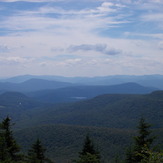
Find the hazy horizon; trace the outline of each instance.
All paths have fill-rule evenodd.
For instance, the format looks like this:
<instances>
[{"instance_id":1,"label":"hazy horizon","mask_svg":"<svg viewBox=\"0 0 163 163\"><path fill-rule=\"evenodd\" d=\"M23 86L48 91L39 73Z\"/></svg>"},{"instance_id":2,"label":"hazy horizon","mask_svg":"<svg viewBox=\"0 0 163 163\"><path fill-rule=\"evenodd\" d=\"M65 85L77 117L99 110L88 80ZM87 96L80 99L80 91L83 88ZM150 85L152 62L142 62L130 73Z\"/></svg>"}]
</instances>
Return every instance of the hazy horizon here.
<instances>
[{"instance_id":1,"label":"hazy horizon","mask_svg":"<svg viewBox=\"0 0 163 163\"><path fill-rule=\"evenodd\" d=\"M1 0L0 3L0 72L0 78L4 78L27 74L38 75L47 75L66 76L70 77L77 76L88 77L118 75L144 75L159 74L163 75L163 9L163 0L140 0L136 1L132 0L59 0Z\"/></svg>"},{"instance_id":2,"label":"hazy horizon","mask_svg":"<svg viewBox=\"0 0 163 163\"><path fill-rule=\"evenodd\" d=\"M26 77L31 76L32 78L32 76L37 78L42 77L56 77L71 78L98 78L117 77L115 76L120 77L136 77L151 76L155 77L162 76L163 78L163 75L159 74L149 74L145 75L147 74L141 75L133 75L135 74L131 75L133 74L129 75L118 74L110 75L105 75L101 76L103 75L93 76L71 76L55 75L56 74L51 75L41 74L42 75L34 74L19 74L21 75L6 76L4 76L0 77L0 80L13 78Z\"/></svg>"}]
</instances>

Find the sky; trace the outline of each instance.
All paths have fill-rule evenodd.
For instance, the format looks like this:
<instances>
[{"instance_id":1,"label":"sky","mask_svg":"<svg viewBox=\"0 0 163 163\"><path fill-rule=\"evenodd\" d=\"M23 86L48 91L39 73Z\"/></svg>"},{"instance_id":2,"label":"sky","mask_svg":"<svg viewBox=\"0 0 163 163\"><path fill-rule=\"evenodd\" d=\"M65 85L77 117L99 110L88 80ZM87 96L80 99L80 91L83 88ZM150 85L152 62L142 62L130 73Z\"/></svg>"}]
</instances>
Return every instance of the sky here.
<instances>
[{"instance_id":1,"label":"sky","mask_svg":"<svg viewBox=\"0 0 163 163\"><path fill-rule=\"evenodd\" d=\"M37 75L49 75L72 76L91 76L126 75L136 75L163 74L163 0L20 0L0 0L0 77L6 77L26 74Z\"/></svg>"}]
</instances>

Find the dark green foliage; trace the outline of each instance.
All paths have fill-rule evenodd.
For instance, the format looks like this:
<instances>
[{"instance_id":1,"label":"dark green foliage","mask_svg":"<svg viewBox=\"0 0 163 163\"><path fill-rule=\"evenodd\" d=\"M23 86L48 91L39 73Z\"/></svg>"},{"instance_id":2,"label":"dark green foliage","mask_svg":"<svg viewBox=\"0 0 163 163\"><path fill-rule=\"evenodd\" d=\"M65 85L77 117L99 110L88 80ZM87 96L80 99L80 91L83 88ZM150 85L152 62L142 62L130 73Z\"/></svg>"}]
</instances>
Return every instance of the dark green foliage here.
<instances>
[{"instance_id":1,"label":"dark green foliage","mask_svg":"<svg viewBox=\"0 0 163 163\"><path fill-rule=\"evenodd\" d=\"M96 150L92 141L88 135L87 135L85 139L82 151L79 153L79 159L75 162L78 163L100 163L100 155L98 151Z\"/></svg>"},{"instance_id":2,"label":"dark green foliage","mask_svg":"<svg viewBox=\"0 0 163 163\"><path fill-rule=\"evenodd\" d=\"M20 148L15 139L14 138L13 133L11 129L11 119L7 116L0 124L0 163L52 163L51 159L45 158L44 152L45 154L45 149L43 148L40 140L38 138L37 140L32 146L30 150L29 149L28 157L24 155L20 154Z\"/></svg>"},{"instance_id":3,"label":"dark green foliage","mask_svg":"<svg viewBox=\"0 0 163 163\"><path fill-rule=\"evenodd\" d=\"M150 124L146 123L144 119L142 118L141 118L139 123L138 130L139 135L135 137L134 153L133 159L135 162L139 162L143 159L141 155L141 154L146 155L147 158L148 156L148 154L143 152L143 148L151 149L150 148L150 147L154 139L155 138L150 136L151 131L148 129L152 126Z\"/></svg>"},{"instance_id":4,"label":"dark green foliage","mask_svg":"<svg viewBox=\"0 0 163 163\"><path fill-rule=\"evenodd\" d=\"M163 152L155 152L151 151L148 149L144 148L143 150L145 154L145 156L143 153L142 157L143 155L143 160L142 158L141 163L163 163Z\"/></svg>"},{"instance_id":5,"label":"dark green foliage","mask_svg":"<svg viewBox=\"0 0 163 163\"><path fill-rule=\"evenodd\" d=\"M0 138L1 142L0 143L0 147L1 153L0 160L5 161L9 160L12 161L16 161L20 160L20 153L19 155L20 149L13 136L13 134L11 128L11 121L9 117L8 117L4 119L1 124L1 128L0 129L1 129Z\"/></svg>"},{"instance_id":6,"label":"dark green foliage","mask_svg":"<svg viewBox=\"0 0 163 163\"><path fill-rule=\"evenodd\" d=\"M80 155L86 155L88 153L95 155L99 155L99 151L98 153L97 150L96 151L93 143L88 134L85 139L82 151L81 150Z\"/></svg>"},{"instance_id":7,"label":"dark green foliage","mask_svg":"<svg viewBox=\"0 0 163 163\"><path fill-rule=\"evenodd\" d=\"M98 157L99 156L97 156L94 154L87 153L84 155L80 156L80 159L75 162L78 163L100 163L100 161Z\"/></svg>"},{"instance_id":8,"label":"dark green foliage","mask_svg":"<svg viewBox=\"0 0 163 163\"><path fill-rule=\"evenodd\" d=\"M32 146L28 153L28 162L31 163L44 163L46 159L45 156L45 150L42 145L40 140L38 138L36 141Z\"/></svg>"},{"instance_id":9,"label":"dark green foliage","mask_svg":"<svg viewBox=\"0 0 163 163\"><path fill-rule=\"evenodd\" d=\"M132 163L133 161L133 151L132 146L131 146L127 148L126 153L125 163Z\"/></svg>"},{"instance_id":10,"label":"dark green foliage","mask_svg":"<svg viewBox=\"0 0 163 163\"><path fill-rule=\"evenodd\" d=\"M67 163L65 160L72 160L77 159L78 155L78 152L81 151L81 147L83 147L83 140L85 139L85 135L89 134L90 136L94 141L98 148L98 151L100 151L101 159L109 160L109 162L109 163L113 163L111 161L117 153L121 156L122 158L124 153L124 149L128 146L131 140L131 138L130 137L135 135L135 131L133 130L121 129L115 129L95 127L74 126L66 125L43 125L45 126L40 126L26 129L20 130L15 135L18 141L25 151L29 149L30 145L39 137L44 143L45 147L47 148L47 152L46 153L48 157L56 161L56 163L60 163L65 161ZM161 133L163 133L162 130Z\"/></svg>"},{"instance_id":11,"label":"dark green foliage","mask_svg":"<svg viewBox=\"0 0 163 163\"><path fill-rule=\"evenodd\" d=\"M7 155L6 146L4 135L2 132L2 131L1 129L0 136L0 159L1 161L6 159Z\"/></svg>"},{"instance_id":12,"label":"dark green foliage","mask_svg":"<svg viewBox=\"0 0 163 163\"><path fill-rule=\"evenodd\" d=\"M150 150L151 145L154 139L155 138L150 136L151 132L149 129L151 126L150 124L146 123L144 118L141 118L138 126L138 136L135 136L134 139L134 144L132 148L130 147L127 152L126 157L126 163L138 163L142 161L144 157L148 158L149 157L149 153L146 152L146 150Z\"/></svg>"}]
</instances>

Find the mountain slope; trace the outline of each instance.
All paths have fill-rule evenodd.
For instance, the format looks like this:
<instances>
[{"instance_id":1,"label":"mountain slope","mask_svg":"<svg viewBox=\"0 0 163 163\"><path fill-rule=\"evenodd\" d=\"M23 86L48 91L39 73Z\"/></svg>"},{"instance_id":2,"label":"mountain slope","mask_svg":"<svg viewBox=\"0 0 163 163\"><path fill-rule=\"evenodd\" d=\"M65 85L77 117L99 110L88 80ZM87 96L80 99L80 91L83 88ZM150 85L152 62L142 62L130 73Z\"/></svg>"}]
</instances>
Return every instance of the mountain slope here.
<instances>
[{"instance_id":1,"label":"mountain slope","mask_svg":"<svg viewBox=\"0 0 163 163\"><path fill-rule=\"evenodd\" d=\"M46 90L35 92L33 92L29 94L28 95L36 99L41 101L48 102L56 103L77 101L79 100L92 98L99 95L106 94L144 94L149 93L155 90L156 89L152 88L144 87L138 84L134 83L124 83L124 84L108 86L78 86L62 88L54 90Z\"/></svg>"},{"instance_id":2,"label":"mountain slope","mask_svg":"<svg viewBox=\"0 0 163 163\"><path fill-rule=\"evenodd\" d=\"M66 163L77 158L80 151L81 151L85 137L88 133L89 134L94 143L96 148L100 151L101 158L103 163L115 163L115 159L118 155L122 160L124 157L126 152L126 148L130 146L132 141L133 136L136 136L136 125L134 130L124 129L118 129L98 127L73 126L71 125L44 125L46 126L41 126L29 128L17 131L15 133L16 138L19 144L22 146L24 151L27 151L31 146L35 140L39 137L39 138L47 149L47 156L54 160L55 162L60 163ZM163 141L163 129L158 129L152 131L155 136L157 135L157 138L154 144L158 144L162 145L160 148L162 149L163 145L160 143Z\"/></svg>"},{"instance_id":3,"label":"mountain slope","mask_svg":"<svg viewBox=\"0 0 163 163\"><path fill-rule=\"evenodd\" d=\"M39 108L45 106L45 104L41 102L39 102L28 97L21 93L17 92L6 92L0 95L0 120L1 120L7 116L9 115L10 116L16 120L21 119L23 119L22 115L27 116L25 112L29 110L33 110L37 108ZM47 104L46 105L47 107Z\"/></svg>"},{"instance_id":4,"label":"mountain slope","mask_svg":"<svg viewBox=\"0 0 163 163\"><path fill-rule=\"evenodd\" d=\"M62 163L62 161L65 163L74 159L77 158L79 152L81 151L83 143L84 140L86 135L89 134L95 143L94 143L96 148L97 147L100 152L102 159L105 158L105 160L110 160L115 158L116 154L120 153L122 157L125 152L126 147L130 144L131 138L135 133L135 131L134 130L130 130L124 129L126 130L104 128L90 127L79 126L63 125L46 125L44 126L34 127L17 131L15 133L18 143L22 146L24 151L27 151L33 143L38 137L43 143L47 150L47 155L51 158L55 160L55 162Z\"/></svg>"},{"instance_id":5,"label":"mountain slope","mask_svg":"<svg viewBox=\"0 0 163 163\"><path fill-rule=\"evenodd\" d=\"M47 89L54 89L70 86L72 86L72 84L70 83L54 81L45 80L41 79L31 79L29 80L28 80L24 82L20 83L16 83L2 82L0 84L0 90L3 91L9 91L26 92L35 91Z\"/></svg>"},{"instance_id":6,"label":"mountain slope","mask_svg":"<svg viewBox=\"0 0 163 163\"><path fill-rule=\"evenodd\" d=\"M31 121L27 118L28 119L23 119L23 123L27 126L37 125L50 124L68 124L72 125L93 126L97 126L113 128L133 128L136 124L138 119L143 116L156 127L159 128L163 126L163 98L159 96L161 98L157 98L157 93L162 95L163 91L159 92L155 92L154 94L142 95L112 95L102 95L89 100L82 101L80 102L62 105L45 107L39 109L34 111L30 109L30 118L33 117L33 121ZM23 127L20 124L19 127Z\"/></svg>"}]
</instances>

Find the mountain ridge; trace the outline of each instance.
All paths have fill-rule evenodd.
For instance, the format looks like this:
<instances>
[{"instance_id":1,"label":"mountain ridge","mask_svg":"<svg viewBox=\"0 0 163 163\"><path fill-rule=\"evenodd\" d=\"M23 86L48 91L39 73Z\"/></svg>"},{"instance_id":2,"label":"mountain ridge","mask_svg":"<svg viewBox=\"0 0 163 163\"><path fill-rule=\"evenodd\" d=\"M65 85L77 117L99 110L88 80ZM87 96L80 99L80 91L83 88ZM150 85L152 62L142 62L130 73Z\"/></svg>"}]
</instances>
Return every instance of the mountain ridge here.
<instances>
[{"instance_id":1,"label":"mountain ridge","mask_svg":"<svg viewBox=\"0 0 163 163\"><path fill-rule=\"evenodd\" d=\"M89 86L87 85L68 87L52 90L44 90L36 92L32 92L28 94L29 96L41 101L48 102L56 103L60 102L71 102L81 100L89 99L99 95L106 94L144 94L149 93L156 90L157 89L142 86L136 83L125 83L123 84L107 86L98 85L94 86Z\"/></svg>"},{"instance_id":2,"label":"mountain ridge","mask_svg":"<svg viewBox=\"0 0 163 163\"><path fill-rule=\"evenodd\" d=\"M51 81L42 79L37 79L33 78L31 79L30 79L21 83L16 83L4 82L0 82L0 90L4 92L5 91L9 91L26 92L35 91L43 89L53 89L65 87L73 85L71 83L55 81Z\"/></svg>"},{"instance_id":3,"label":"mountain ridge","mask_svg":"<svg viewBox=\"0 0 163 163\"><path fill-rule=\"evenodd\" d=\"M32 78L42 79L49 80L53 80L65 82L82 84L91 85L107 85L120 84L130 82L134 82L140 84L144 86L155 87L161 89L163 89L163 75L155 74L151 74L153 75L115 75L105 76L87 77L66 77L62 76L44 75L25 75L17 76L1 80L0 81L7 82L7 81L9 82L18 83L23 82Z\"/></svg>"}]
</instances>

